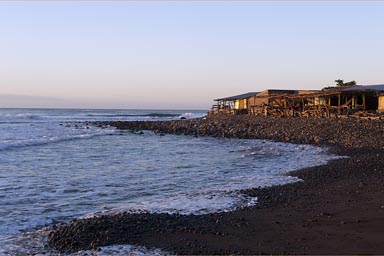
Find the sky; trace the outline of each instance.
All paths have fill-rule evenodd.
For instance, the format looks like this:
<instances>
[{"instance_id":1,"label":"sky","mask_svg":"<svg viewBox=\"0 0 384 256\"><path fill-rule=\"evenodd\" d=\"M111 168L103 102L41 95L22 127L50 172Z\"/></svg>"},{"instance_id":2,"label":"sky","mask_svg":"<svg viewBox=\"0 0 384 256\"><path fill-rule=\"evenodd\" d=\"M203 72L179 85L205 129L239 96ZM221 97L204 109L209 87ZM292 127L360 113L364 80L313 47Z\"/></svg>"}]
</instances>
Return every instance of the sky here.
<instances>
[{"instance_id":1,"label":"sky","mask_svg":"<svg viewBox=\"0 0 384 256\"><path fill-rule=\"evenodd\" d=\"M316 89L335 84L334 80L355 81L361 85L383 84L384 36L384 1L62 1L0 1L0 107L132 108L183 109L209 109L214 99L248 92L269 89Z\"/></svg>"}]
</instances>

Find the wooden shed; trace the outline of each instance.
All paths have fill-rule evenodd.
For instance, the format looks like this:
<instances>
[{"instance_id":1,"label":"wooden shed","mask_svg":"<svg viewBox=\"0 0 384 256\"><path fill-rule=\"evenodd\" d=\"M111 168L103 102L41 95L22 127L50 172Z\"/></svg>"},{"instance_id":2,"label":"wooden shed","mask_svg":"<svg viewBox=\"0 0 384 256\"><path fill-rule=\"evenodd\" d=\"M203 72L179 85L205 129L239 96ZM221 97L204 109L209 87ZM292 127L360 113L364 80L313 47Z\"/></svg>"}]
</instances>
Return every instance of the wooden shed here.
<instances>
[{"instance_id":1,"label":"wooden shed","mask_svg":"<svg viewBox=\"0 0 384 256\"><path fill-rule=\"evenodd\" d=\"M267 89L258 94L254 97L254 104L250 105L250 109L249 113L255 115L267 115L269 111L274 110L272 109L286 107L287 103L285 99L284 95L294 95L299 93L299 91L297 90L272 89Z\"/></svg>"},{"instance_id":2,"label":"wooden shed","mask_svg":"<svg viewBox=\"0 0 384 256\"><path fill-rule=\"evenodd\" d=\"M217 102L213 105L212 109L212 113L218 113L239 114L247 114L251 104L253 104L254 100L254 97L260 92L249 92L247 93L233 96L216 99L213 101Z\"/></svg>"}]
</instances>

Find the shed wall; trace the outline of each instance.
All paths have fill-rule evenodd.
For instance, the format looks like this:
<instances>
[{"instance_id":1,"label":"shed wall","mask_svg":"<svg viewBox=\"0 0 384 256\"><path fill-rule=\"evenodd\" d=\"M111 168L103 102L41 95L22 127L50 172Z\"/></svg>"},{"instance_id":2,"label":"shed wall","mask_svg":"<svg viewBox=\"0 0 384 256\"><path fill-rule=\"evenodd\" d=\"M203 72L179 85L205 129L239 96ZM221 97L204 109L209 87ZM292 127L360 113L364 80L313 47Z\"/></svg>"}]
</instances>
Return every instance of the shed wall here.
<instances>
[{"instance_id":1,"label":"shed wall","mask_svg":"<svg viewBox=\"0 0 384 256\"><path fill-rule=\"evenodd\" d=\"M248 107L255 106L255 97L250 97L252 98L248 98Z\"/></svg>"},{"instance_id":2,"label":"shed wall","mask_svg":"<svg viewBox=\"0 0 384 256\"><path fill-rule=\"evenodd\" d=\"M247 99L238 99L240 100L236 100L235 103L235 109L240 109L238 110L245 109L247 108Z\"/></svg>"},{"instance_id":3,"label":"shed wall","mask_svg":"<svg viewBox=\"0 0 384 256\"><path fill-rule=\"evenodd\" d=\"M256 98L255 101L255 106L261 106L263 104L268 104L269 101L268 98Z\"/></svg>"},{"instance_id":4,"label":"shed wall","mask_svg":"<svg viewBox=\"0 0 384 256\"><path fill-rule=\"evenodd\" d=\"M384 112L384 96L379 96L378 99L378 112Z\"/></svg>"}]
</instances>

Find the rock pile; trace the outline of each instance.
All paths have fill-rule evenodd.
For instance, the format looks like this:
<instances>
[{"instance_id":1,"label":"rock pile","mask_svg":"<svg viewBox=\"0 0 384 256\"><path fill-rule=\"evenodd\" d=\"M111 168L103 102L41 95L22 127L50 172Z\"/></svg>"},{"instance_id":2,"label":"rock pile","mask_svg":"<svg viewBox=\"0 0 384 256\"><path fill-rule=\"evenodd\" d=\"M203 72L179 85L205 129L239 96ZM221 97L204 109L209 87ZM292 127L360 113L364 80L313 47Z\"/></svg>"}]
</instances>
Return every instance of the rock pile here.
<instances>
[{"instance_id":1,"label":"rock pile","mask_svg":"<svg viewBox=\"0 0 384 256\"><path fill-rule=\"evenodd\" d=\"M125 130L150 130L160 134L166 133L179 135L206 136L225 138L260 139L268 139L276 141L288 142L302 144L335 145L341 146L347 148L384 148L384 125L382 120L361 120L353 118L346 119L326 118L300 118L290 117L282 118L278 117L248 116L210 115L203 118L187 120L163 121L147 121L127 122L123 121L98 123L101 125L108 125Z\"/></svg>"}]
</instances>

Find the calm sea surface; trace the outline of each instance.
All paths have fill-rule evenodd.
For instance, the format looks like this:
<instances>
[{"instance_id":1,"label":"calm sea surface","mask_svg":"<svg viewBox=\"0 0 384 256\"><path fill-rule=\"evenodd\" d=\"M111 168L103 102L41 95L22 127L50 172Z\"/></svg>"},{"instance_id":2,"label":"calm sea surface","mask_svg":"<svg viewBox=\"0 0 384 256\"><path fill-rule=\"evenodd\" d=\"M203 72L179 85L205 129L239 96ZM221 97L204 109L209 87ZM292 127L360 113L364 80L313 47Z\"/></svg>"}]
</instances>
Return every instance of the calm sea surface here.
<instances>
[{"instance_id":1,"label":"calm sea surface","mask_svg":"<svg viewBox=\"0 0 384 256\"><path fill-rule=\"evenodd\" d=\"M285 176L286 172L305 167L323 164L336 156L328 155L324 149L307 145L297 145L259 140L250 140L199 138L169 135L159 136L149 132L140 135L126 131L119 131L112 128L97 128L86 121L125 120L165 120L200 117L205 115L205 111L165 110L69 110L47 109L0 109L0 255L15 255L47 253L56 254L44 248L45 231L49 225L101 213L112 214L123 210L196 214L231 210L256 203L256 199L243 196L236 191L241 189L299 181L297 178ZM104 247L100 255L160 253L156 251L149 251L128 246Z\"/></svg>"}]
</instances>

